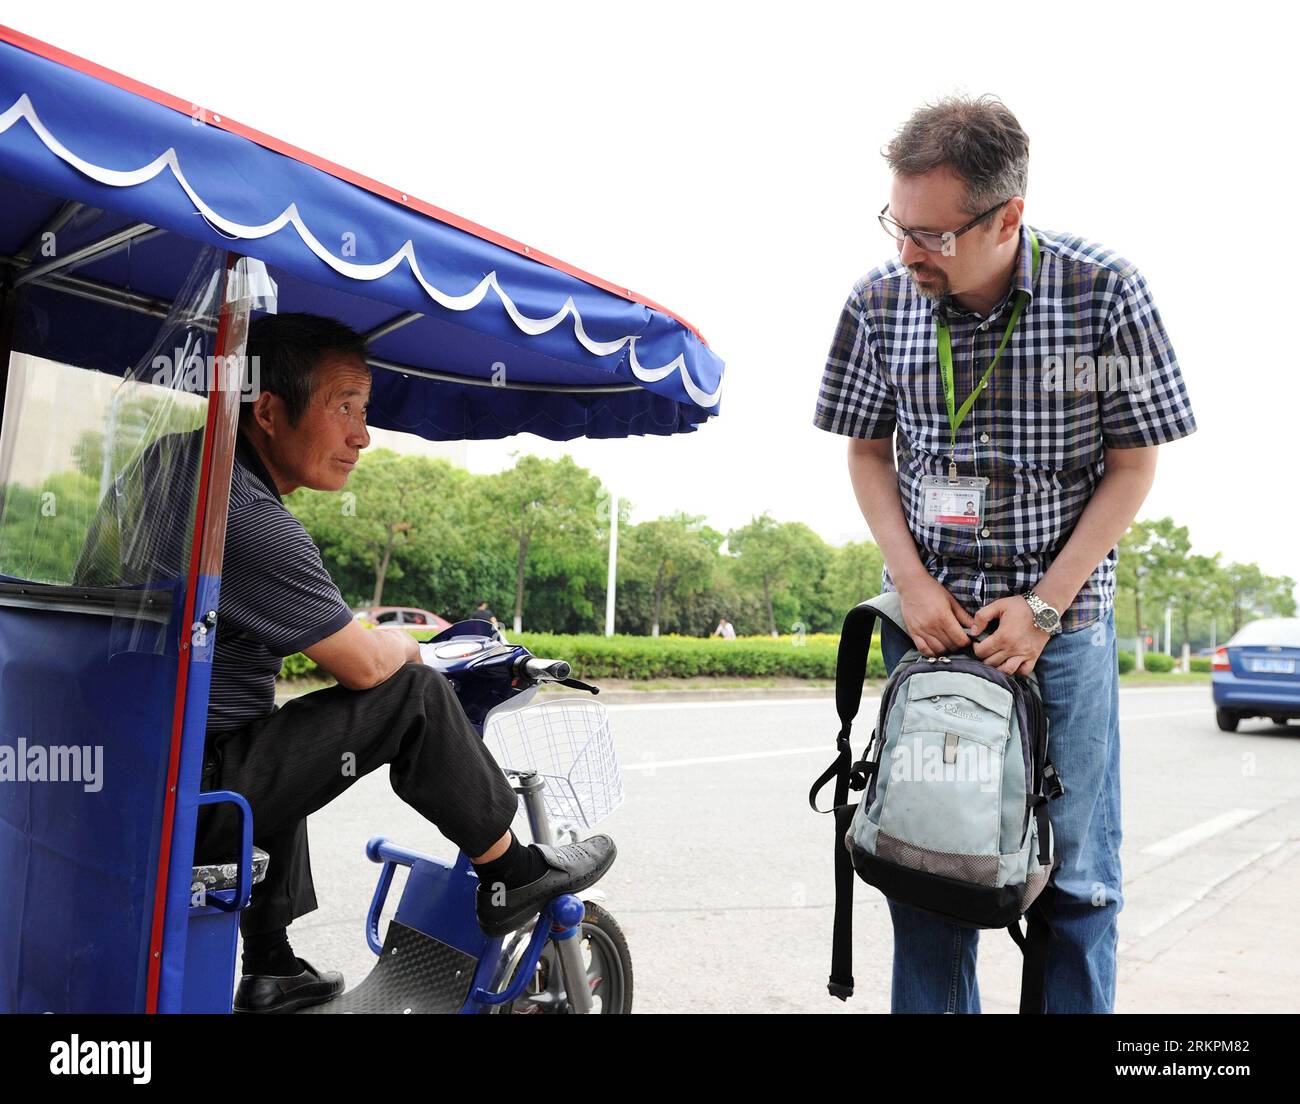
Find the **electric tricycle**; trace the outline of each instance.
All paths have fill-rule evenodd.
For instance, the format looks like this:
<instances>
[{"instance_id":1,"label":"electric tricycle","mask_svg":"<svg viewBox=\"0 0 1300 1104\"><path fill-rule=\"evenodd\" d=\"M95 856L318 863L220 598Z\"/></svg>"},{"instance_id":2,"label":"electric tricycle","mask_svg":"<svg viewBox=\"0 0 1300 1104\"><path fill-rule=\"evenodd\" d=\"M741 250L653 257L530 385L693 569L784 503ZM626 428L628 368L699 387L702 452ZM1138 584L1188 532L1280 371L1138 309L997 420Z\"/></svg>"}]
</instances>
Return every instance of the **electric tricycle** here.
<instances>
[{"instance_id":1,"label":"electric tricycle","mask_svg":"<svg viewBox=\"0 0 1300 1104\"><path fill-rule=\"evenodd\" d=\"M274 856L255 852L253 811L238 792L201 790L214 642L220 637L222 556L240 404L257 393L257 367L244 356L249 321L257 312L304 311L336 317L366 335L373 380L369 424L441 442L535 434L553 440L689 433L717 413L723 365L694 328L663 307L546 254L222 116L0 26L0 631L0 1010L23 1012L230 1012L239 916ZM628 1012L633 979L626 942L596 891L549 901L534 924L503 940L484 937L474 919L475 876L464 855L447 863L376 836L363 846L381 871L363 931L378 962L355 990L303 1012ZM521 818L535 841L552 842L595 825L623 798L606 712L593 698L537 695L545 681L584 691L563 661L534 657L480 621L465 621L422 645L423 660L443 672L520 795ZM162 467L189 496L140 494L103 547L134 564L126 551L164 542L180 550L175 569L110 573L86 562L87 537L143 452L201 433L199 462ZM195 865L197 811L225 801L240 809L243 839L235 862ZM394 916L381 934L384 906L400 867L406 879Z\"/></svg>"}]
</instances>

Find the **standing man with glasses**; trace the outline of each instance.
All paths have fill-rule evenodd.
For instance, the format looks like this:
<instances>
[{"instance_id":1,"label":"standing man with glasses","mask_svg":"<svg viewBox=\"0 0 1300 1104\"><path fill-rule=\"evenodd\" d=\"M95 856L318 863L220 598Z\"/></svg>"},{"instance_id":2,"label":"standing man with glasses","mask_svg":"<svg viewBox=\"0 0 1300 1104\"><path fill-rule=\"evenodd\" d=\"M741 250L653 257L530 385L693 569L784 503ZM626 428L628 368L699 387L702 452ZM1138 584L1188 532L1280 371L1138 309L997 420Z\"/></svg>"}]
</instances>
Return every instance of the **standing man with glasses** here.
<instances>
[{"instance_id":1,"label":"standing man with glasses","mask_svg":"<svg viewBox=\"0 0 1300 1104\"><path fill-rule=\"evenodd\" d=\"M931 657L963 648L988 628L973 654L1007 674L1035 672L1044 695L1053 757L1066 792L1049 806L1058 864L1040 905L1050 926L1043 1012L1112 1012L1115 997L1117 917L1122 905L1117 658L1113 606L1119 543L1155 479L1156 447L1194 432L1195 423L1173 350L1146 284L1132 263L1075 235L1032 230L1023 220L1029 140L1010 111L994 98L949 98L915 112L884 151L894 178L880 223L897 244L898 257L859 280L843 310L823 375L814 424L849 437L848 468L860 509L884 555L883 589L899 591L910 641L885 623L881 644L890 671L910 646ZM892 990L893 1012L979 1012L975 932L890 900L895 939Z\"/></svg>"}]
</instances>

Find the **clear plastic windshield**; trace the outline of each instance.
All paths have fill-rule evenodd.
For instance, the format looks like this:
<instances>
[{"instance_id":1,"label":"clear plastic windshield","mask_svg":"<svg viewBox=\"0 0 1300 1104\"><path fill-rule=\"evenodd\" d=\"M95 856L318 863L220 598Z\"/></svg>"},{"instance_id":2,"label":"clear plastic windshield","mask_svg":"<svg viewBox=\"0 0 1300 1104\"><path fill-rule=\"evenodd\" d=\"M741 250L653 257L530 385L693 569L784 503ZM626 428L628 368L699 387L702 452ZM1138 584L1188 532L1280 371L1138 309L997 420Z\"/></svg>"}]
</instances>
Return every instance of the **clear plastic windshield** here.
<instances>
[{"instance_id":1,"label":"clear plastic windshield","mask_svg":"<svg viewBox=\"0 0 1300 1104\"><path fill-rule=\"evenodd\" d=\"M166 611L183 593L192 548L210 401L220 401L217 438L234 440L248 308L246 274L238 266L227 275L227 255L213 248L201 248L183 287L162 320L141 328L136 318L133 343L116 331L105 336L133 355L130 365L120 377L44 353L59 325L77 325L76 300L58 288L35 286L18 301L0 444L0 574L4 579L114 592L110 599L132 627L127 650L157 651L162 637L142 624L166 620ZM223 484L209 528L219 558L226 503ZM224 357L216 356L223 299L235 307L225 313Z\"/></svg>"}]
</instances>

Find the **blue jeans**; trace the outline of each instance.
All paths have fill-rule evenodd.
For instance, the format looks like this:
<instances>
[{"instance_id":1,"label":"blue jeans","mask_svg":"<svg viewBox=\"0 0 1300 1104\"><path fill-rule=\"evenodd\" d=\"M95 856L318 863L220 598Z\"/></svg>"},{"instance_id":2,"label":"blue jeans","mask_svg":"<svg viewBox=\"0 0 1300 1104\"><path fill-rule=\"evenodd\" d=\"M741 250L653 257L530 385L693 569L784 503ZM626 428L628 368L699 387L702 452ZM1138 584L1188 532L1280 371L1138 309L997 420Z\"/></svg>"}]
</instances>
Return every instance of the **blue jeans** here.
<instances>
[{"instance_id":1,"label":"blue jeans","mask_svg":"<svg viewBox=\"0 0 1300 1104\"><path fill-rule=\"evenodd\" d=\"M1050 638L1035 667L1049 721L1050 754L1066 792L1048 806L1058 864L1050 880L1056 888L1050 919L1052 934L1047 953L1043 1011L1051 1013L1112 1013L1116 978L1117 917L1122 905L1117 649L1112 609L1091 625ZM976 969L977 932L890 900L894 937L891 1010L895 1013L978 1013L980 1009ZM891 625L883 623L882 641L885 664L891 672L911 643Z\"/></svg>"}]
</instances>

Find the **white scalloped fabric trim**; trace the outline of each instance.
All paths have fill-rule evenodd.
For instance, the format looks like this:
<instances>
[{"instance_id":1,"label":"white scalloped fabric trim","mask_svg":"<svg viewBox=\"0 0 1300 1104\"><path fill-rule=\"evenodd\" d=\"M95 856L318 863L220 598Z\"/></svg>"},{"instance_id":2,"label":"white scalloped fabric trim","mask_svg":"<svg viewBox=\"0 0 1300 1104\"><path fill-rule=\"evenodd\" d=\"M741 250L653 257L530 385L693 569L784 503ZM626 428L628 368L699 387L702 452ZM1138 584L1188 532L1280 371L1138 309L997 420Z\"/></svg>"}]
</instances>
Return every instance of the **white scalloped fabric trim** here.
<instances>
[{"instance_id":1,"label":"white scalloped fabric trim","mask_svg":"<svg viewBox=\"0 0 1300 1104\"><path fill-rule=\"evenodd\" d=\"M707 393L692 379L681 354L663 367L650 368L639 363L634 334L607 343L594 340L586 332L583 320L571 296L557 313L545 318L532 318L522 313L499 283L495 271L488 273L472 291L458 296L447 294L429 282L421 271L412 241L408 239L389 259L373 264L358 264L334 256L307 227L293 203L276 218L260 225L247 226L225 218L206 204L186 179L174 148L169 148L151 162L134 170L112 170L83 160L62 144L45 126L26 93L0 116L0 136L22 118L50 152L82 174L99 183L114 187L130 187L148 182L167 169L202 216L220 231L236 239L261 239L291 225L311 252L341 275L361 282L382 279L404 261L429 298L448 310L471 311L483 301L489 289L495 292L515 326L527 336L543 335L572 315L575 335L584 348L597 357L612 355L628 345L630 366L638 381L657 382L677 371L687 395L702 409L717 404L722 385Z\"/></svg>"}]
</instances>

